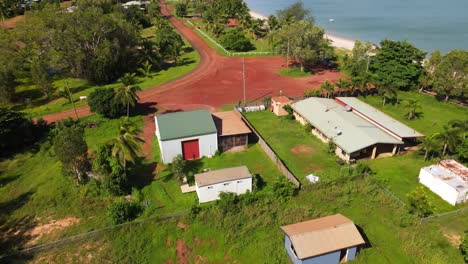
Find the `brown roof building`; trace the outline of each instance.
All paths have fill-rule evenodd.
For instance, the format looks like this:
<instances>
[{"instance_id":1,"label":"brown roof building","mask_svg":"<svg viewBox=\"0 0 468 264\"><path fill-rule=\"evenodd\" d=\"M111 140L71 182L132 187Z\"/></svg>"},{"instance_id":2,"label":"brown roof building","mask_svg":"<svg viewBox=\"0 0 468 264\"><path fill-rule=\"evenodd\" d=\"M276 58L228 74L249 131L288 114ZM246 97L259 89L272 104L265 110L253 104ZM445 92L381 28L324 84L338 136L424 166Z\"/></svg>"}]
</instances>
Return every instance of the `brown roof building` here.
<instances>
[{"instance_id":1,"label":"brown roof building","mask_svg":"<svg viewBox=\"0 0 468 264\"><path fill-rule=\"evenodd\" d=\"M285 96L279 96L277 97L272 97L271 100L271 112L275 113L278 116L283 116L289 114L282 108L286 105L288 105L292 103L292 101L288 98Z\"/></svg>"},{"instance_id":2,"label":"brown roof building","mask_svg":"<svg viewBox=\"0 0 468 264\"><path fill-rule=\"evenodd\" d=\"M213 113L212 116L218 132L218 144L220 151L224 152L229 151L243 150L247 147L248 143L248 135L252 132L237 113L233 111L227 111L225 112L221 112Z\"/></svg>"},{"instance_id":3,"label":"brown roof building","mask_svg":"<svg viewBox=\"0 0 468 264\"><path fill-rule=\"evenodd\" d=\"M293 263L336 263L343 262L354 259L358 246L365 244L364 240L352 221L340 214L334 215L307 221L280 227L286 235L285 245L289 255ZM317 258L321 258L320 262Z\"/></svg>"}]
</instances>

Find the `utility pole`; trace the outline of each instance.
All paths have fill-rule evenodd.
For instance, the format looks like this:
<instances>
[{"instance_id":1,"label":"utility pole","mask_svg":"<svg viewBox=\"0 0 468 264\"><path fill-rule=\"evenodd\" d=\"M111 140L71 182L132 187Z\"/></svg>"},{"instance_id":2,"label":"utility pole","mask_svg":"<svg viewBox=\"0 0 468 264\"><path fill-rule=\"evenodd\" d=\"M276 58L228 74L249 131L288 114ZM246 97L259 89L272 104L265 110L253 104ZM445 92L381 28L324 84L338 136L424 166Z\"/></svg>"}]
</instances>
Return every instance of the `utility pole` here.
<instances>
[{"instance_id":1,"label":"utility pole","mask_svg":"<svg viewBox=\"0 0 468 264\"><path fill-rule=\"evenodd\" d=\"M245 72L245 57L243 57L242 63L242 67L243 83L243 95L244 107L246 104L246 89Z\"/></svg>"},{"instance_id":2,"label":"utility pole","mask_svg":"<svg viewBox=\"0 0 468 264\"><path fill-rule=\"evenodd\" d=\"M290 37L288 37L287 49L287 53L286 64L288 70L289 68L289 61L290 45Z\"/></svg>"},{"instance_id":3,"label":"utility pole","mask_svg":"<svg viewBox=\"0 0 468 264\"><path fill-rule=\"evenodd\" d=\"M75 113L76 119L78 119L78 115L76 109L73 98L68 85L68 80L65 80L65 88L67 91L69 95L69 97L73 107Z\"/></svg>"}]
</instances>

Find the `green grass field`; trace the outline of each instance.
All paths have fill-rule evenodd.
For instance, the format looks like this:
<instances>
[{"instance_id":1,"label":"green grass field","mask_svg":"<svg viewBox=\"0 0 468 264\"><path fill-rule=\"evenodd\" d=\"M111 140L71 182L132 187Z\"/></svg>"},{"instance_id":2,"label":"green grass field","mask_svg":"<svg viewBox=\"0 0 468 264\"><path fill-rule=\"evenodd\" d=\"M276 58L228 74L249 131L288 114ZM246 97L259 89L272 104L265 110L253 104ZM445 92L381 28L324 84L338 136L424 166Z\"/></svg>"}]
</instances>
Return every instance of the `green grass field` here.
<instances>
[{"instance_id":1,"label":"green grass field","mask_svg":"<svg viewBox=\"0 0 468 264\"><path fill-rule=\"evenodd\" d=\"M278 71L278 74L289 77L297 78L304 77L312 76L314 74L311 72L305 71L301 71L300 68L289 68L287 69L282 69Z\"/></svg>"},{"instance_id":2,"label":"green grass field","mask_svg":"<svg viewBox=\"0 0 468 264\"><path fill-rule=\"evenodd\" d=\"M455 119L463 120L464 119L468 119L468 109L465 107L458 106L451 103L447 103L438 101L433 97L428 95L414 92L399 92L398 97L401 103L397 105L386 104L385 106L382 106L382 98L378 96L359 97L360 99L384 112L394 118L402 122L420 132L428 136L442 131L444 125L446 125L448 121ZM404 106L405 102L410 99L417 100L422 107L417 111L421 113L421 117L408 121L405 115L407 111Z\"/></svg>"},{"instance_id":3,"label":"green grass field","mask_svg":"<svg viewBox=\"0 0 468 264\"><path fill-rule=\"evenodd\" d=\"M53 148L48 149L44 143L40 150L23 153L11 158L0 161L0 206L2 213L0 220L0 229L5 233L11 228L21 231L39 225L48 223L53 219L59 219L73 217L80 219L80 224L68 228L61 232L55 233L40 240L38 242L46 241L100 227L107 225L103 210L110 201L108 197L97 197L93 195L89 185L77 186L71 178L62 175L60 163L54 155ZM109 120L93 115L83 120L97 122L97 128L87 128L85 132L86 142L91 150L95 149L98 145L106 142L118 134L118 126L119 120ZM0 243L5 245L2 250L6 250L23 240L29 240L29 236L22 237L22 232L9 238L1 236ZM137 125L142 126L142 117L131 118ZM19 239L10 245L11 239Z\"/></svg>"},{"instance_id":4,"label":"green grass field","mask_svg":"<svg viewBox=\"0 0 468 264\"><path fill-rule=\"evenodd\" d=\"M305 176L312 173L319 176L324 180L336 179L340 174L340 167L336 162L336 158L330 154L327 154L328 146L312 135L304 130L304 127L294 120L289 120L284 117L278 117L272 113L267 111L253 112L245 113L245 116L279 156L290 170L298 179L302 183L306 183Z\"/></svg>"}]
</instances>

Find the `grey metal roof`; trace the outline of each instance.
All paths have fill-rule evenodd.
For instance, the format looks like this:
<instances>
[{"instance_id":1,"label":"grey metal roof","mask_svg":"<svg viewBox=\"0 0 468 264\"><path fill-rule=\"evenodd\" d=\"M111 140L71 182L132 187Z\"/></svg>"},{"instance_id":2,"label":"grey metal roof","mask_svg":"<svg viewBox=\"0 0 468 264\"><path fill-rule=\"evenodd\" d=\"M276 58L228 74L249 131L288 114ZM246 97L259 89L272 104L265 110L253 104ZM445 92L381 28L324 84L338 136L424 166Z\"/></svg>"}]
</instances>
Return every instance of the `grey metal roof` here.
<instances>
[{"instance_id":1,"label":"grey metal roof","mask_svg":"<svg viewBox=\"0 0 468 264\"><path fill-rule=\"evenodd\" d=\"M240 166L236 167L210 171L198 174L195 174L195 181L198 187L201 187L210 185L230 181L244 179L249 178L253 178L246 166Z\"/></svg>"},{"instance_id":2,"label":"grey metal roof","mask_svg":"<svg viewBox=\"0 0 468 264\"><path fill-rule=\"evenodd\" d=\"M304 118L313 126L323 133L327 138L331 138L338 146L349 154L360 150L378 143L389 144L403 144L403 142L385 132L373 124L361 117L350 111L332 99L320 98L312 97L292 104L291 107Z\"/></svg>"},{"instance_id":3,"label":"grey metal roof","mask_svg":"<svg viewBox=\"0 0 468 264\"><path fill-rule=\"evenodd\" d=\"M159 115L155 116L156 126L158 126L161 141L204 135L210 134L217 133L216 127L212 117L209 111L205 110L194 110L196 111L177 112Z\"/></svg>"},{"instance_id":4,"label":"grey metal roof","mask_svg":"<svg viewBox=\"0 0 468 264\"><path fill-rule=\"evenodd\" d=\"M387 129L401 138L405 138L424 137L424 135L391 117L371 106L365 103L354 97L337 97L336 99L351 107L353 110L358 112L373 121Z\"/></svg>"}]
</instances>

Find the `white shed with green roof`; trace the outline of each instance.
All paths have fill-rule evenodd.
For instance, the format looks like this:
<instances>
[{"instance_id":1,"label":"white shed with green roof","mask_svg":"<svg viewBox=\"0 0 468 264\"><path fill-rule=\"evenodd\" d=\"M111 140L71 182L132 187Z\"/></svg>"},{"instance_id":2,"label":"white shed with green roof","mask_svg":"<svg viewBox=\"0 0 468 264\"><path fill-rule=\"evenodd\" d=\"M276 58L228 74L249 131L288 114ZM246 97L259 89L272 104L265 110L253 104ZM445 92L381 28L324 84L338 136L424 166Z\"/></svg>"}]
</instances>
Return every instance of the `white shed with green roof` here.
<instances>
[{"instance_id":1,"label":"white shed with green roof","mask_svg":"<svg viewBox=\"0 0 468 264\"><path fill-rule=\"evenodd\" d=\"M160 148L162 163L171 163L176 156L180 155L187 160L195 159L206 156L213 156L218 148L217 137L217 130L210 112L206 110L194 110L196 111L176 112L158 115L155 116L156 134Z\"/></svg>"}]
</instances>

